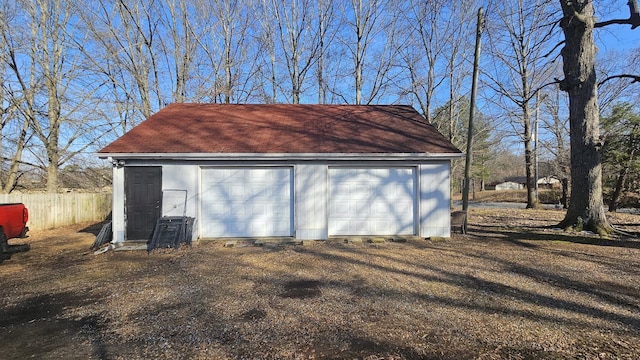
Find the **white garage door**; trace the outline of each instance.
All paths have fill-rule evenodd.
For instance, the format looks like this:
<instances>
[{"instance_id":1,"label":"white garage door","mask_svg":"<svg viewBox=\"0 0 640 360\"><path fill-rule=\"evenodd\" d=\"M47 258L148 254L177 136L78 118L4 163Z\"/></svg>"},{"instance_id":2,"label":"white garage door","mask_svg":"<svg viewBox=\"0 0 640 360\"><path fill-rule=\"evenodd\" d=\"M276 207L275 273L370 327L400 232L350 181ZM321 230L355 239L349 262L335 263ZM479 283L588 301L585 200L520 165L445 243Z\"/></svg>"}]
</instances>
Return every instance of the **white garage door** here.
<instances>
[{"instance_id":1,"label":"white garage door","mask_svg":"<svg viewBox=\"0 0 640 360\"><path fill-rule=\"evenodd\" d=\"M270 236L289 236L293 235L292 178L292 169L288 167L276 168L254 168L208 168L202 170L202 197L201 201L202 237L247 237Z\"/></svg>"},{"instance_id":2,"label":"white garage door","mask_svg":"<svg viewBox=\"0 0 640 360\"><path fill-rule=\"evenodd\" d=\"M330 183L329 198L330 203L329 218L329 235L410 235L415 234L415 168L329 168Z\"/></svg>"}]
</instances>

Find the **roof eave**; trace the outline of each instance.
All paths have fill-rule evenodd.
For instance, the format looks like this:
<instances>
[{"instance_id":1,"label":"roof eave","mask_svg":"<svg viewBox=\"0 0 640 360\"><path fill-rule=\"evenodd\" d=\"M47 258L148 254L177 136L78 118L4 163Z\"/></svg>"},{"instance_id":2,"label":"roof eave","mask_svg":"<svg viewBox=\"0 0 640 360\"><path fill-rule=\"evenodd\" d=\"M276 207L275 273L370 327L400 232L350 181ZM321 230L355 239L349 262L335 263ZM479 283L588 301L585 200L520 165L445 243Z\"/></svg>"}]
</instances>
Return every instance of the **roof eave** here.
<instances>
[{"instance_id":1,"label":"roof eave","mask_svg":"<svg viewBox=\"0 0 640 360\"><path fill-rule=\"evenodd\" d=\"M302 161L319 160L366 160L373 161L380 160L387 161L391 160L402 161L433 160L455 160L465 155L462 153L96 153L99 158L125 159L156 160L190 160L213 161L236 161L240 160L251 161L304 160Z\"/></svg>"}]
</instances>

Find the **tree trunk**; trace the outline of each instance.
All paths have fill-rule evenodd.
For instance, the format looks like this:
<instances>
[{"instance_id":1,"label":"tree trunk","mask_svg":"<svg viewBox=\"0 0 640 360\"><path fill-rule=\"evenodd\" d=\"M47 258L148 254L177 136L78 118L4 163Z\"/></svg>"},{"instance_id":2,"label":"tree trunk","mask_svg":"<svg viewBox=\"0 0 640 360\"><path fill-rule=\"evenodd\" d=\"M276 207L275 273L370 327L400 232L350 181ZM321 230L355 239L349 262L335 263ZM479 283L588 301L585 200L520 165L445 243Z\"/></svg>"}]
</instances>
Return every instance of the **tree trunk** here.
<instances>
[{"instance_id":1,"label":"tree trunk","mask_svg":"<svg viewBox=\"0 0 640 360\"><path fill-rule=\"evenodd\" d=\"M568 180L567 178L563 178L562 181L562 195L561 202L563 206L563 209L567 209L568 207L568 191L569 187L568 184Z\"/></svg>"},{"instance_id":2,"label":"tree trunk","mask_svg":"<svg viewBox=\"0 0 640 360\"><path fill-rule=\"evenodd\" d=\"M525 102L522 108L523 112L524 137L525 159L525 168L527 191L527 203L526 208L537 208L539 205L535 191L534 166L534 154L531 143L532 135L530 114L528 102Z\"/></svg>"},{"instance_id":3,"label":"tree trunk","mask_svg":"<svg viewBox=\"0 0 640 360\"><path fill-rule=\"evenodd\" d=\"M57 193L58 191L58 168L57 164L51 163L47 166L47 179L46 184L48 193Z\"/></svg>"},{"instance_id":4,"label":"tree trunk","mask_svg":"<svg viewBox=\"0 0 640 360\"><path fill-rule=\"evenodd\" d=\"M13 157L11 161L6 181L3 186L0 190L0 193L10 193L17 185L18 180L20 176L20 162L22 159L22 154L25 147L27 143L27 133L29 126L29 122L25 117L22 129L16 145L16 149Z\"/></svg>"},{"instance_id":5,"label":"tree trunk","mask_svg":"<svg viewBox=\"0 0 640 360\"><path fill-rule=\"evenodd\" d=\"M635 151L633 136L631 136L629 142L630 151L629 158L626 164L624 164L619 174L614 191L610 200L609 207L609 212L615 212L617 209L617 205L625 183L629 169L633 163L634 159Z\"/></svg>"},{"instance_id":6,"label":"tree trunk","mask_svg":"<svg viewBox=\"0 0 640 360\"><path fill-rule=\"evenodd\" d=\"M622 192L628 171L628 166L624 166L620 171L616 184L616 186L609 203L609 212L616 212L617 208L617 203L619 199Z\"/></svg>"},{"instance_id":7,"label":"tree trunk","mask_svg":"<svg viewBox=\"0 0 640 360\"><path fill-rule=\"evenodd\" d=\"M560 84L562 90L567 92L569 98L571 158L571 201L564 219L559 225L564 228L572 228L589 230L602 234L607 234L613 231L605 216L602 195L601 143L599 131L599 112L597 100L597 87L595 67L596 48L594 43L593 32L595 20L593 4L591 0L560 0L564 16L560 23L565 36L565 45L561 53L563 58L564 79Z\"/></svg>"},{"instance_id":8,"label":"tree trunk","mask_svg":"<svg viewBox=\"0 0 640 360\"><path fill-rule=\"evenodd\" d=\"M324 81L324 77L325 39L326 25L328 13L323 0L318 0L318 56L316 70L317 75L318 97L318 104L326 104L326 94Z\"/></svg>"},{"instance_id":9,"label":"tree trunk","mask_svg":"<svg viewBox=\"0 0 640 360\"><path fill-rule=\"evenodd\" d=\"M355 60L355 71L354 75L355 87L355 104L360 106L361 102L362 70L361 58L362 36L363 29L362 26L362 1L353 1L352 4L354 12L355 19L356 41Z\"/></svg>"}]
</instances>

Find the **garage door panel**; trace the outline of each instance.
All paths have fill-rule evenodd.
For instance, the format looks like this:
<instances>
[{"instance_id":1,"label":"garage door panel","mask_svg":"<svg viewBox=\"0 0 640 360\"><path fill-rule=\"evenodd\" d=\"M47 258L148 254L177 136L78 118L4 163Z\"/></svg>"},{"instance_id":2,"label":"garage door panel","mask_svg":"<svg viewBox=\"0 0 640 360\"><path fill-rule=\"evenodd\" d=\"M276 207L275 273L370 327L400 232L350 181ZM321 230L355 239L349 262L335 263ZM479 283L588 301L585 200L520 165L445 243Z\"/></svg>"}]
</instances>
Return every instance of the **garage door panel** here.
<instances>
[{"instance_id":1,"label":"garage door panel","mask_svg":"<svg viewBox=\"0 0 640 360\"><path fill-rule=\"evenodd\" d=\"M272 205L270 206L270 210L269 212L279 216L281 217L285 217L290 215L290 209L288 209L288 207L282 205L282 204L278 204L276 205Z\"/></svg>"},{"instance_id":2,"label":"garage door panel","mask_svg":"<svg viewBox=\"0 0 640 360\"><path fill-rule=\"evenodd\" d=\"M226 208L224 204L217 203L219 204L211 204L208 209L211 214L211 215L218 216L222 216L226 214Z\"/></svg>"},{"instance_id":3,"label":"garage door panel","mask_svg":"<svg viewBox=\"0 0 640 360\"><path fill-rule=\"evenodd\" d=\"M415 168L330 168L329 173L330 181L329 235L407 235L415 233Z\"/></svg>"},{"instance_id":4,"label":"garage door panel","mask_svg":"<svg viewBox=\"0 0 640 360\"><path fill-rule=\"evenodd\" d=\"M413 211L414 206L413 202L409 202L405 201L406 202L397 202L393 204L396 213L406 213L410 211Z\"/></svg>"},{"instance_id":5,"label":"garage door panel","mask_svg":"<svg viewBox=\"0 0 640 360\"><path fill-rule=\"evenodd\" d=\"M202 170L202 197L203 237L242 237L265 236L292 236L293 212L292 203L291 168L237 168L231 169L211 168Z\"/></svg>"},{"instance_id":6,"label":"garage door panel","mask_svg":"<svg viewBox=\"0 0 640 360\"><path fill-rule=\"evenodd\" d=\"M249 185L248 194L254 194L254 196L258 197L262 197L271 195L271 191L270 193L267 188L263 185Z\"/></svg>"},{"instance_id":7,"label":"garage door panel","mask_svg":"<svg viewBox=\"0 0 640 360\"><path fill-rule=\"evenodd\" d=\"M274 233L278 233L282 234L285 233L289 233L291 236L291 225L289 221L283 220L282 221L278 221L272 222L273 230Z\"/></svg>"},{"instance_id":8,"label":"garage door panel","mask_svg":"<svg viewBox=\"0 0 640 360\"><path fill-rule=\"evenodd\" d=\"M350 229L350 225L349 221L343 220L334 219L333 227L337 229Z\"/></svg>"},{"instance_id":9,"label":"garage door panel","mask_svg":"<svg viewBox=\"0 0 640 360\"><path fill-rule=\"evenodd\" d=\"M377 216L383 216L389 213L390 208L395 208L395 206L378 202L376 202L371 205L370 210L371 210L371 214Z\"/></svg>"},{"instance_id":10,"label":"garage door panel","mask_svg":"<svg viewBox=\"0 0 640 360\"><path fill-rule=\"evenodd\" d=\"M262 221L254 221L249 224L249 231L252 232L259 232L264 230L269 231L271 230L266 222Z\"/></svg>"},{"instance_id":11,"label":"garage door panel","mask_svg":"<svg viewBox=\"0 0 640 360\"><path fill-rule=\"evenodd\" d=\"M384 231L392 226L392 224L388 221L381 221L379 222L374 224L374 225L376 232L380 232Z\"/></svg>"},{"instance_id":12,"label":"garage door panel","mask_svg":"<svg viewBox=\"0 0 640 360\"><path fill-rule=\"evenodd\" d=\"M364 221L360 220L361 221L354 221L350 222L352 226L351 227L349 230L356 235L360 233L362 229L370 227L370 225L368 221Z\"/></svg>"},{"instance_id":13,"label":"garage door panel","mask_svg":"<svg viewBox=\"0 0 640 360\"><path fill-rule=\"evenodd\" d=\"M347 215L351 213L350 208L349 210L350 204L346 201L339 201L337 200L331 204L331 213L332 213L336 216Z\"/></svg>"},{"instance_id":14,"label":"garage door panel","mask_svg":"<svg viewBox=\"0 0 640 360\"><path fill-rule=\"evenodd\" d=\"M357 200L359 201L355 201L355 202L350 209L351 210L351 215L353 215L357 218L359 218L363 216L366 216L371 215L371 205L370 201L362 200Z\"/></svg>"},{"instance_id":15,"label":"garage door panel","mask_svg":"<svg viewBox=\"0 0 640 360\"><path fill-rule=\"evenodd\" d=\"M224 191L224 192L228 194L230 198L244 198L246 195L244 186L240 184L236 185L226 186L223 187Z\"/></svg>"}]
</instances>

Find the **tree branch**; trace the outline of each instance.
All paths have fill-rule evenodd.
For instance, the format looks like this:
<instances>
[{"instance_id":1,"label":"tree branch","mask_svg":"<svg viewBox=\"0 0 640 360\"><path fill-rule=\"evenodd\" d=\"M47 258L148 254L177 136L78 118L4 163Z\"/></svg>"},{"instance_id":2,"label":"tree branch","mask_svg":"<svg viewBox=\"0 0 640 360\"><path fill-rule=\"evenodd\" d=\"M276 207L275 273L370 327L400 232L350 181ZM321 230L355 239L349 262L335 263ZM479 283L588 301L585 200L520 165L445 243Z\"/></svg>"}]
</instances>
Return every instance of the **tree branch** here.
<instances>
[{"instance_id":1,"label":"tree branch","mask_svg":"<svg viewBox=\"0 0 640 360\"><path fill-rule=\"evenodd\" d=\"M640 76L636 75L625 74L621 74L621 75L610 76L606 78L598 83L598 86L600 86L606 82L613 79L620 78L627 78L632 79L632 83L639 82L640 82Z\"/></svg>"},{"instance_id":2,"label":"tree branch","mask_svg":"<svg viewBox=\"0 0 640 360\"><path fill-rule=\"evenodd\" d=\"M549 57L556 49L565 44L566 41L564 40L557 44L546 54L542 56L544 58Z\"/></svg>"},{"instance_id":3,"label":"tree branch","mask_svg":"<svg viewBox=\"0 0 640 360\"><path fill-rule=\"evenodd\" d=\"M629 19L614 19L606 21L596 23L593 27L598 28L610 25L617 24L625 25L627 24L631 25L631 28L634 29L640 26L640 14L637 0L629 0L628 3L630 14Z\"/></svg>"},{"instance_id":4,"label":"tree branch","mask_svg":"<svg viewBox=\"0 0 640 360\"><path fill-rule=\"evenodd\" d=\"M17 163L30 166L37 168L42 168L42 166L40 165L25 161L21 160L17 160L11 158L5 157L0 157L0 160L7 161L13 161L15 160Z\"/></svg>"}]
</instances>

